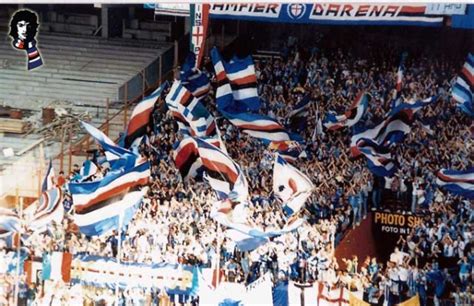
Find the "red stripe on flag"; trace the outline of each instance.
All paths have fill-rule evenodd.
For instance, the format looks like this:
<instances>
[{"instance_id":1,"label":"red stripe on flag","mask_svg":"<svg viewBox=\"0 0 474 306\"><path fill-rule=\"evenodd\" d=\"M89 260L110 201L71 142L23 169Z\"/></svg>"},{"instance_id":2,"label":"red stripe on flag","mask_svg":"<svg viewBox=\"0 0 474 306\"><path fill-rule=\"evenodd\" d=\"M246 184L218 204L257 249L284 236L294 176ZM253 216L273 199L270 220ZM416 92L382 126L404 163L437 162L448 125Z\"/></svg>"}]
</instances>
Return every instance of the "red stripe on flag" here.
<instances>
[{"instance_id":1,"label":"red stripe on flag","mask_svg":"<svg viewBox=\"0 0 474 306\"><path fill-rule=\"evenodd\" d=\"M238 173L234 172L230 167L222 163L215 161L214 161L201 157L202 162L205 167L214 171L225 173L232 183L236 182L238 177Z\"/></svg>"},{"instance_id":2,"label":"red stripe on flag","mask_svg":"<svg viewBox=\"0 0 474 306\"><path fill-rule=\"evenodd\" d=\"M118 195L127 189L135 187L135 186L144 185L148 183L148 177L146 177L133 182L128 182L118 186L106 192L100 194L94 198L83 204L77 205L76 204L75 209L76 213L80 213L86 209L98 203L108 199L114 196Z\"/></svg>"},{"instance_id":3,"label":"red stripe on flag","mask_svg":"<svg viewBox=\"0 0 474 306\"><path fill-rule=\"evenodd\" d=\"M142 127L148 124L149 124L150 117L153 109L153 107L149 107L151 108L146 109L133 117L130 120L127 131L127 136L131 135L136 131Z\"/></svg>"},{"instance_id":4,"label":"red stripe on flag","mask_svg":"<svg viewBox=\"0 0 474 306\"><path fill-rule=\"evenodd\" d=\"M256 76L254 75L250 75L248 76L236 79L229 81L234 85L243 85L252 83L256 83L257 81Z\"/></svg>"},{"instance_id":5,"label":"red stripe on flag","mask_svg":"<svg viewBox=\"0 0 474 306\"><path fill-rule=\"evenodd\" d=\"M474 76L468 71L466 67L463 67L461 71L461 72L465 77L468 81L470 86L473 86L474 82Z\"/></svg>"}]
</instances>

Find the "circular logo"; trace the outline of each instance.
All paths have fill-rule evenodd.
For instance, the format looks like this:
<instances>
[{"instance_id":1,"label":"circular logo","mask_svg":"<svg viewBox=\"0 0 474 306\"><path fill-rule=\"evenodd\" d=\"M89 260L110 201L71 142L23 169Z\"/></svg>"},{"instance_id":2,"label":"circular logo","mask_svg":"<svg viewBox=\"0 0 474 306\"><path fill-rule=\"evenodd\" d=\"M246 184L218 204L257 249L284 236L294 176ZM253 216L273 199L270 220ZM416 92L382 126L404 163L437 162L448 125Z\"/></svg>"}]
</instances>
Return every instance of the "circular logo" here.
<instances>
[{"instance_id":1,"label":"circular logo","mask_svg":"<svg viewBox=\"0 0 474 306\"><path fill-rule=\"evenodd\" d=\"M304 4L292 3L294 4L290 4L287 6L287 10L288 16L292 19L298 19L302 18L306 10L306 5Z\"/></svg>"}]
</instances>

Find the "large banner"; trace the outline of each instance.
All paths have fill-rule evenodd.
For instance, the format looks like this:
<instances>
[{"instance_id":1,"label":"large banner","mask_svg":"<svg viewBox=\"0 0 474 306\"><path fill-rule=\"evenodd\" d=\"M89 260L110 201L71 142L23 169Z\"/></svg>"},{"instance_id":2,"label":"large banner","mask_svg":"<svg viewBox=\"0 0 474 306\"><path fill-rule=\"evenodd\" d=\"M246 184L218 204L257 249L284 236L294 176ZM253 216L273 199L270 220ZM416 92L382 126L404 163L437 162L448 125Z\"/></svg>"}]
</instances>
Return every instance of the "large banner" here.
<instances>
[{"instance_id":1,"label":"large banner","mask_svg":"<svg viewBox=\"0 0 474 306\"><path fill-rule=\"evenodd\" d=\"M280 3L215 3L210 5L210 17L218 19L231 19L250 20L268 22L291 23L341 24L368 25L402 25L425 26L443 26L444 16L454 16L465 15L467 10L467 4L409 4L393 3L310 3L303 4L299 3L286 4ZM180 16L189 16L189 4L174 5L170 4L151 4L145 4L145 8L155 9L155 14L162 14Z\"/></svg>"},{"instance_id":2,"label":"large banner","mask_svg":"<svg viewBox=\"0 0 474 306\"><path fill-rule=\"evenodd\" d=\"M73 283L80 283L86 285L101 287L115 288L117 283L122 290L128 287L153 288L165 288L168 294L189 295L196 295L199 284L199 279L196 267L183 265L157 264L150 265L146 264L130 263L117 263L115 258L110 258L95 256L86 255L82 256L77 256L73 259L71 267L71 278Z\"/></svg>"}]
</instances>

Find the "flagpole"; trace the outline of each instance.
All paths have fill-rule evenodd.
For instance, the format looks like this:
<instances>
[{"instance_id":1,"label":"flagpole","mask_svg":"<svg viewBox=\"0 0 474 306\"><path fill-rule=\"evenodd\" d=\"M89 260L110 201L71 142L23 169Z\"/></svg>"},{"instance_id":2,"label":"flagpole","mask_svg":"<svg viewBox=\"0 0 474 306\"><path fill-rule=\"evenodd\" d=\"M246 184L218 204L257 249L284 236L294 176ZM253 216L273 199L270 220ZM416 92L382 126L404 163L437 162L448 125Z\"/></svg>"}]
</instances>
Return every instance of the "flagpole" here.
<instances>
[{"instance_id":1,"label":"flagpole","mask_svg":"<svg viewBox=\"0 0 474 306\"><path fill-rule=\"evenodd\" d=\"M221 228L219 223L217 222L217 254L216 273L216 285L215 289L217 289L219 285L220 277L220 261L221 247L220 238Z\"/></svg>"},{"instance_id":2,"label":"flagpole","mask_svg":"<svg viewBox=\"0 0 474 306\"><path fill-rule=\"evenodd\" d=\"M119 215L118 239L117 262L117 267L120 268L121 259L122 255L122 249L121 245L122 243L121 238L122 232L123 214L123 210ZM115 305L118 306L119 304L119 279L118 275L119 271L117 269L116 273L115 292Z\"/></svg>"},{"instance_id":3,"label":"flagpole","mask_svg":"<svg viewBox=\"0 0 474 306\"><path fill-rule=\"evenodd\" d=\"M20 258L21 238L21 233L22 227L21 229L22 224L23 206L23 197L20 197L19 200L20 211L19 209L20 228L18 234L17 255L17 259L16 272L17 278L15 283L14 300L14 305L18 305L19 284L20 282L20 268L21 262ZM17 190L17 199L18 197L18 188Z\"/></svg>"}]
</instances>

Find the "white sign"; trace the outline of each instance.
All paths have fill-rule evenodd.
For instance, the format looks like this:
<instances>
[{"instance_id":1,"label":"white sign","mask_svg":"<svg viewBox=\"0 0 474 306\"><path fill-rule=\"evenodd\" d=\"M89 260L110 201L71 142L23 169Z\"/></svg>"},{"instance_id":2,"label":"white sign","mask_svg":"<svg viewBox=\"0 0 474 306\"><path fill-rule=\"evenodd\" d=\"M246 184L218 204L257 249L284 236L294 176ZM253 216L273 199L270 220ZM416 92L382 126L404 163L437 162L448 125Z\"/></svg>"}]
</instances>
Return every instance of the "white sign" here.
<instances>
[{"instance_id":1,"label":"white sign","mask_svg":"<svg viewBox=\"0 0 474 306\"><path fill-rule=\"evenodd\" d=\"M446 3L436 3L434 4L427 4L426 7L425 14L438 15L464 15L466 12L466 4Z\"/></svg>"}]
</instances>

